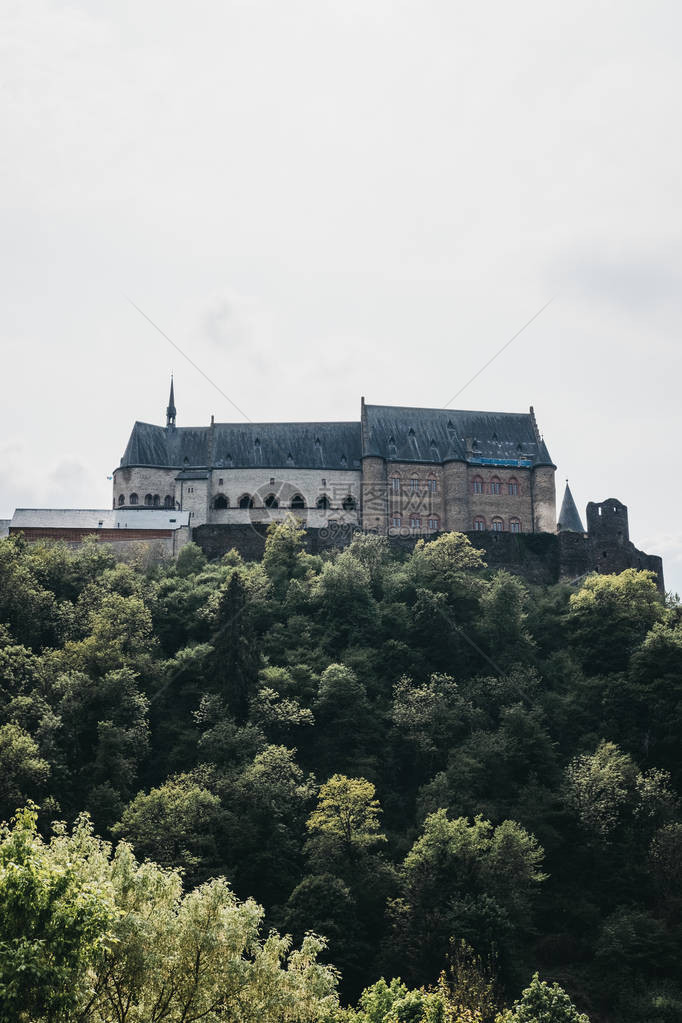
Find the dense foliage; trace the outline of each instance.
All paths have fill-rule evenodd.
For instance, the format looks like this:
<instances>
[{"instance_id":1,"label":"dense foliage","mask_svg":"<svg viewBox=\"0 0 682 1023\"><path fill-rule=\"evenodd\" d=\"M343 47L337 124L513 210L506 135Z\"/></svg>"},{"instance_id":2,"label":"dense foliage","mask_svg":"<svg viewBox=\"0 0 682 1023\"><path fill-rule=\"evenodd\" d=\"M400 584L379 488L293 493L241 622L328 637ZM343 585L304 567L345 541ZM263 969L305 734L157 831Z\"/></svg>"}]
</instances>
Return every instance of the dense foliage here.
<instances>
[{"instance_id":1,"label":"dense foliage","mask_svg":"<svg viewBox=\"0 0 682 1023\"><path fill-rule=\"evenodd\" d=\"M234 552L211 564L190 544L173 563L155 561L144 548L125 564L94 540L71 552L61 545L0 541L0 820L32 799L41 809L23 809L0 843L0 1020L353 1020L362 1023L501 1021L510 1023L598 1020L659 1023L682 1018L682 817L678 800L682 778L682 615L675 599L662 600L648 572L586 577L579 585L534 590L507 572L490 572L464 535L450 533L399 556L379 537L359 534L347 550L323 557L305 554L301 531L292 522L270 529L262 562L245 564Z\"/></svg>"}]
</instances>

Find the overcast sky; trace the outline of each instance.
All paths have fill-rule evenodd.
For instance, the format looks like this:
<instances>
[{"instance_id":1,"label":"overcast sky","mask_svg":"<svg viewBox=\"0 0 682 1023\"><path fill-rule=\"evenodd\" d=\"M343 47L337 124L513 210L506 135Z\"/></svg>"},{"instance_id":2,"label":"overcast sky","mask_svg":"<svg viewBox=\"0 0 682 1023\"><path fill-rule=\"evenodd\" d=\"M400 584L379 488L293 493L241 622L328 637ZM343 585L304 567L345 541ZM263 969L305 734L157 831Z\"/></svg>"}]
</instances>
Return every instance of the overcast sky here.
<instances>
[{"instance_id":1,"label":"overcast sky","mask_svg":"<svg viewBox=\"0 0 682 1023\"><path fill-rule=\"evenodd\" d=\"M532 403L557 469L558 501L568 476L582 516L587 501L618 497L629 506L631 537L647 551L664 555L667 587L682 591L680 356L682 255L681 6L672 2L391 0L119 0L115 3L5 0L0 39L1 112L0 248L0 518L19 506L110 507L112 468L118 463L135 419L164 423L170 370L175 372L179 426L238 420L241 416L128 302L133 299L252 420L357 419L361 393L371 402L442 407L550 297L555 301L457 399L453 407L524 412Z\"/></svg>"}]
</instances>

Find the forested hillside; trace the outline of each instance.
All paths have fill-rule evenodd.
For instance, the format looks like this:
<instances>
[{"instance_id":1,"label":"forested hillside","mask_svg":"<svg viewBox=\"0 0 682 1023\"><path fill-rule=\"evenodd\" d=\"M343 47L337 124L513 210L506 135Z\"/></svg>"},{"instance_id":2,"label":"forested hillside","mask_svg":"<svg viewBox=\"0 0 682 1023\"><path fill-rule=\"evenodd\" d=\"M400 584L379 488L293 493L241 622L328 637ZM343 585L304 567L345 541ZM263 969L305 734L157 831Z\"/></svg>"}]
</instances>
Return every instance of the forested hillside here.
<instances>
[{"instance_id":1,"label":"forested hillside","mask_svg":"<svg viewBox=\"0 0 682 1023\"><path fill-rule=\"evenodd\" d=\"M405 555L393 554L383 538L359 534L347 550L325 558L304 553L295 523L270 528L262 562L245 564L233 553L210 565L192 544L172 563L155 564L142 547L131 563L117 563L107 547L90 541L78 549L0 540L0 820L33 802L2 835L0 853L0 1021L350 1020L366 1023L491 1021L506 1007L507 1023L566 1023L582 1019L572 1002L594 1022L665 1023L682 1018L682 745L682 614L677 600L662 600L649 573L630 571L548 589L530 589L507 572L491 572L464 535L448 534Z\"/></svg>"}]
</instances>

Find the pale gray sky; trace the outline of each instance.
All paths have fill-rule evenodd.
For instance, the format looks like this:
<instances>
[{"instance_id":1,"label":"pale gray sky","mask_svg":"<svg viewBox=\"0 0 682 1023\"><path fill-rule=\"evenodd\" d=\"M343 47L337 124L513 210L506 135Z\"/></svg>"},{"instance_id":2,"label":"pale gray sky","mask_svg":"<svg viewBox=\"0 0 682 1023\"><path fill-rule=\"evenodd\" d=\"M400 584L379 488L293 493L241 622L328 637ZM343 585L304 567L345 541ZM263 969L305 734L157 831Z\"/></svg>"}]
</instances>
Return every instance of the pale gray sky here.
<instances>
[{"instance_id":1,"label":"pale gray sky","mask_svg":"<svg viewBox=\"0 0 682 1023\"><path fill-rule=\"evenodd\" d=\"M0 518L19 506L102 506L111 504L109 475L121 456L134 419L163 422L170 369L175 371L179 425L240 418L131 306L129 295L255 420L358 418L360 394L377 403L440 406L553 294L557 300L456 401L461 408L524 410L532 403L558 469L559 499L567 475L582 514L587 501L616 496L629 506L632 538L646 550L664 555L667 586L682 591L682 477L678 464L682 253L681 6L674 2L520 0L479 4L454 0L119 0L115 3L5 0L0 45L0 128L4 152L0 167L0 339L3 369L0 408Z\"/></svg>"}]
</instances>

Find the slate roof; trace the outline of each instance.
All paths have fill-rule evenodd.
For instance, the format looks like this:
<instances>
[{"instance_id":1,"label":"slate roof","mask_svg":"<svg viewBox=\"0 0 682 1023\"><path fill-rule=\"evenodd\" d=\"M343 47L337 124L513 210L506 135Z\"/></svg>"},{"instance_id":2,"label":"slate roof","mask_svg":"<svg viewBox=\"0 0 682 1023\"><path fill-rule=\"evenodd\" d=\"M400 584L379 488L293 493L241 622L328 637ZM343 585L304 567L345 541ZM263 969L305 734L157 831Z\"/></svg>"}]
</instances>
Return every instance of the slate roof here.
<instances>
[{"instance_id":1,"label":"slate roof","mask_svg":"<svg viewBox=\"0 0 682 1023\"><path fill-rule=\"evenodd\" d=\"M230 424L217 422L213 427L186 427L168 428L136 421L120 466L151 466L176 468L184 470L200 468L224 468L285 467L333 469L359 469L361 456L360 422Z\"/></svg>"},{"instance_id":2,"label":"slate roof","mask_svg":"<svg viewBox=\"0 0 682 1023\"><path fill-rule=\"evenodd\" d=\"M463 460L474 464L553 465L546 446L538 434L533 413L513 413L466 411L373 405L365 405L363 411L363 456L376 455L393 461L440 462L448 460Z\"/></svg>"},{"instance_id":3,"label":"slate roof","mask_svg":"<svg viewBox=\"0 0 682 1023\"><path fill-rule=\"evenodd\" d=\"M557 530L560 532L570 531L580 533L584 533L585 531L576 505L569 486L567 482L561 507L557 522Z\"/></svg>"}]
</instances>

